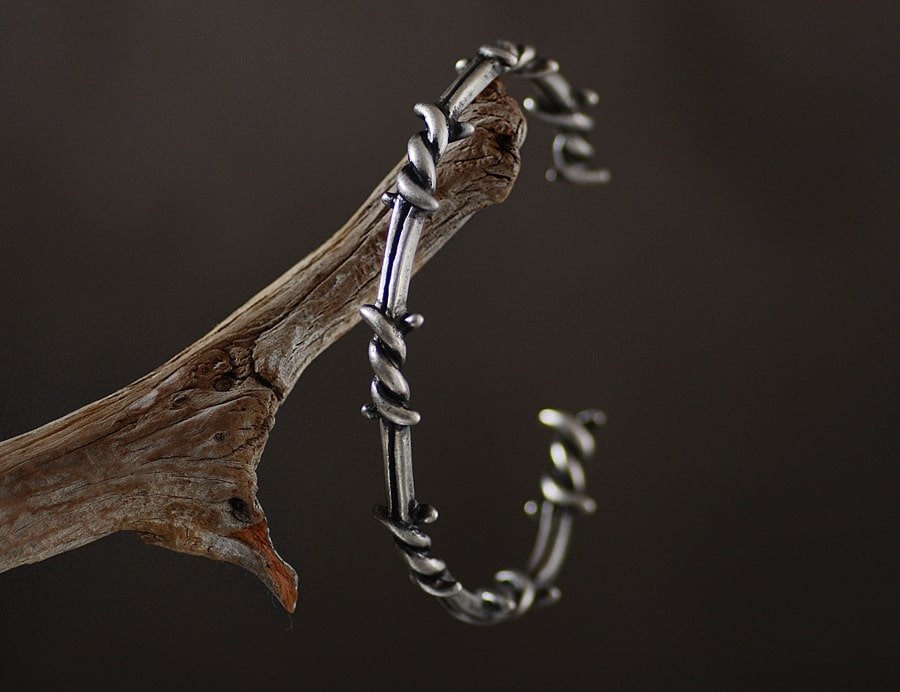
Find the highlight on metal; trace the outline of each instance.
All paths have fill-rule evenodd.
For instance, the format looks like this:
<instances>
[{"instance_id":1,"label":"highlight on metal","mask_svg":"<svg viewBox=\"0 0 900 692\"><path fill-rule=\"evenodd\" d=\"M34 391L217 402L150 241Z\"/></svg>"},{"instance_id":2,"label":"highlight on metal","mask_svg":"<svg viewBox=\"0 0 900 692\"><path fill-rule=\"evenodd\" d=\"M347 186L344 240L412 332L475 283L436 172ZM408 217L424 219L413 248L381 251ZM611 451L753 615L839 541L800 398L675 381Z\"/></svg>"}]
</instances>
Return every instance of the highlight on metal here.
<instances>
[{"instance_id":1,"label":"highlight on metal","mask_svg":"<svg viewBox=\"0 0 900 692\"><path fill-rule=\"evenodd\" d=\"M436 198L437 164L450 144L470 136L475 128L459 119L465 108L497 77L511 73L533 82L539 96L524 100L525 110L554 126L553 166L546 177L584 184L606 183L610 172L592 166L593 148L584 136L593 129L593 121L582 109L597 104L597 93L587 89L574 89L559 73L557 62L539 57L532 47L501 41L481 47L474 58L457 63L458 77L435 103L418 103L413 110L424 120L425 129L411 137L407 146L408 162L397 176L396 191L385 192L382 200L392 209L376 304L361 307L361 317L375 332L367 351L374 376L371 385L372 403L362 407L364 416L379 420L385 469L387 505L375 507L374 516L389 530L415 584L434 597L455 617L470 624L494 624L520 616L535 606L555 602L561 594L554 584L564 562L575 514L593 513L596 504L586 493L584 463L595 454L594 430L605 422L604 413L591 409L574 415L550 409L541 410L539 420L555 432L550 447L551 467L541 480L542 501L526 503L526 512L538 515L538 535L526 568L498 571L491 587L470 591L451 575L444 561L431 554L431 540L424 527L437 519L437 509L417 501L414 488L410 429L420 421L420 414L410 408L410 386L401 369L407 356L406 335L422 324L423 316L407 312L407 300L416 246L427 217L440 206Z\"/></svg>"}]
</instances>

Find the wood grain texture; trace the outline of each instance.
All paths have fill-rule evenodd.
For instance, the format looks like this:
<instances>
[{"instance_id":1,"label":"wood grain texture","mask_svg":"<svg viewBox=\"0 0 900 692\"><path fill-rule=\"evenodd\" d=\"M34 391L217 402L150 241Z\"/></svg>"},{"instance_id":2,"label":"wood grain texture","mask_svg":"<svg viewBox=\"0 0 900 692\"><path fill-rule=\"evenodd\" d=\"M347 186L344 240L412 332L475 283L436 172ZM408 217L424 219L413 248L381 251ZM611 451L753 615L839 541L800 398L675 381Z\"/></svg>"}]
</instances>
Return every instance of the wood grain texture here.
<instances>
[{"instance_id":1,"label":"wood grain texture","mask_svg":"<svg viewBox=\"0 0 900 692\"><path fill-rule=\"evenodd\" d=\"M177 551L238 564L259 576L289 612L295 609L298 594L296 572L275 551L258 497L256 471L279 407L309 363L357 322L359 305L375 300L389 214L379 197L393 182L403 160L390 172L348 222L326 242L187 349L142 378L112 394L48 424L0 443L0 572L71 550L114 532L137 531L145 541ZM519 149L525 137L524 118L515 102L497 81L463 115L476 126L475 136L449 149L439 168L441 206L425 229L416 260L417 270L478 210L506 199L519 170Z\"/></svg>"}]
</instances>

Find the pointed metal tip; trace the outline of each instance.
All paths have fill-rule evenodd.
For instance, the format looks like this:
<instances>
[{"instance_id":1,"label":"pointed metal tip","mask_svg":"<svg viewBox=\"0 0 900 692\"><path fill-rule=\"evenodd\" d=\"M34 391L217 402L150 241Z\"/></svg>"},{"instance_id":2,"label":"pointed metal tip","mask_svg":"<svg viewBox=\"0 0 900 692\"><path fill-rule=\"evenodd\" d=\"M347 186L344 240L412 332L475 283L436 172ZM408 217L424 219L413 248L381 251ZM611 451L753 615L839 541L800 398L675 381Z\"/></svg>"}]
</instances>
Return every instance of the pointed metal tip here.
<instances>
[{"instance_id":1,"label":"pointed metal tip","mask_svg":"<svg viewBox=\"0 0 900 692\"><path fill-rule=\"evenodd\" d=\"M584 88L580 90L580 97L583 104L590 107L595 106L599 103L600 97L596 91L588 88Z\"/></svg>"},{"instance_id":2,"label":"pointed metal tip","mask_svg":"<svg viewBox=\"0 0 900 692\"><path fill-rule=\"evenodd\" d=\"M421 326L424 322L424 317L420 314L414 313L406 316L403 320L406 326L410 329L415 329Z\"/></svg>"},{"instance_id":3,"label":"pointed metal tip","mask_svg":"<svg viewBox=\"0 0 900 692\"><path fill-rule=\"evenodd\" d=\"M539 411L538 418L541 423L548 426L554 426L560 424L565 418L563 413L556 409L546 408Z\"/></svg>"},{"instance_id":4,"label":"pointed metal tip","mask_svg":"<svg viewBox=\"0 0 900 692\"><path fill-rule=\"evenodd\" d=\"M467 138L473 135L475 131L475 127L469 122L459 122L459 130L458 139L462 140Z\"/></svg>"},{"instance_id":5,"label":"pointed metal tip","mask_svg":"<svg viewBox=\"0 0 900 692\"><path fill-rule=\"evenodd\" d=\"M417 504L412 513L415 524L429 524L435 522L438 518L439 514L436 508L427 504Z\"/></svg>"}]
</instances>

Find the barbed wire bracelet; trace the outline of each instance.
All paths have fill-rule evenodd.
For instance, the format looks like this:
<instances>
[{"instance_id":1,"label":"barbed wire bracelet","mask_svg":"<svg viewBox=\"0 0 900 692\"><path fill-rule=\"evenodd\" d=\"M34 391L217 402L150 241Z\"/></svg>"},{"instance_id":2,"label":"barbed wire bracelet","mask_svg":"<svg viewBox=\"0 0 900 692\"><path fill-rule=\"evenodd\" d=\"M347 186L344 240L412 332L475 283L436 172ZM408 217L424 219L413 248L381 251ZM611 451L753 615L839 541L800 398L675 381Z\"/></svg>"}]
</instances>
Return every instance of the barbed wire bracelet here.
<instances>
[{"instance_id":1,"label":"barbed wire bracelet","mask_svg":"<svg viewBox=\"0 0 900 692\"><path fill-rule=\"evenodd\" d=\"M430 214L438 209L436 167L449 145L473 134L473 125L459 120L464 109L497 77L511 73L533 82L540 96L524 101L525 110L554 126L557 133L552 145L553 167L546 177L585 184L608 182L609 172L589 165L594 152L584 135L593 129L593 121L582 110L597 103L597 93L586 89L573 89L559 73L556 62L539 57L532 47L500 41L481 47L473 59L457 63L458 77L435 103L418 103L414 110L425 121L425 129L411 137L407 145L408 162L397 175L396 192L386 192L382 200L392 209L376 304L361 307L361 317L375 331L367 352L375 376L371 385L372 403L363 406L363 414L380 422L388 505L375 507L374 516L390 531L416 585L439 600L455 618L474 624L494 624L520 616L534 606L554 602L561 594L554 584L567 552L574 514L594 512L595 503L586 493L583 463L595 454L594 429L606 421L603 412L590 410L573 415L550 409L541 410L539 420L555 432L550 451L552 466L540 483L543 499L539 510L536 502L526 503L526 512L538 515L538 535L526 569L498 571L492 587L469 592L448 571L445 562L431 554L431 540L423 526L437 519L437 510L415 499L412 462L411 427L420 422L420 414L409 408L410 386L401 370L407 354L405 335L422 323L422 315L407 313L407 300L414 256L421 231Z\"/></svg>"}]
</instances>

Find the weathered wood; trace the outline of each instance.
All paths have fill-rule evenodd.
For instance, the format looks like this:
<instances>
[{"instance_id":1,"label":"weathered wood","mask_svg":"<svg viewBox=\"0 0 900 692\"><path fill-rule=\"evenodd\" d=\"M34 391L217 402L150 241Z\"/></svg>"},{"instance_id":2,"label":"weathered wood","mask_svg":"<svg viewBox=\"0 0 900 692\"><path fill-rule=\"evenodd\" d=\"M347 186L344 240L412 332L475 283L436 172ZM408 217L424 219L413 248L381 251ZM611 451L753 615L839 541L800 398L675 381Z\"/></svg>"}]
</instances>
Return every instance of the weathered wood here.
<instances>
[{"instance_id":1,"label":"weathered wood","mask_svg":"<svg viewBox=\"0 0 900 692\"><path fill-rule=\"evenodd\" d=\"M394 181L399 163L351 218L331 239L246 303L204 337L148 375L106 397L32 431L0 443L0 572L42 560L123 529L138 532L145 541L174 550L236 563L259 576L289 612L295 610L298 576L273 548L265 515L258 501L256 469L280 405L307 365L358 321L358 306L375 298L388 214L379 197ZM478 127L474 136L448 151L439 168L441 206L423 234L416 265L420 267L478 210L507 198L519 169L519 149L525 135L524 118L499 82L474 103L465 117Z\"/></svg>"}]
</instances>

